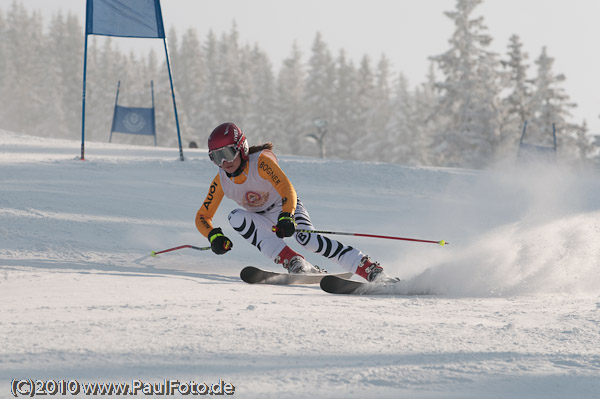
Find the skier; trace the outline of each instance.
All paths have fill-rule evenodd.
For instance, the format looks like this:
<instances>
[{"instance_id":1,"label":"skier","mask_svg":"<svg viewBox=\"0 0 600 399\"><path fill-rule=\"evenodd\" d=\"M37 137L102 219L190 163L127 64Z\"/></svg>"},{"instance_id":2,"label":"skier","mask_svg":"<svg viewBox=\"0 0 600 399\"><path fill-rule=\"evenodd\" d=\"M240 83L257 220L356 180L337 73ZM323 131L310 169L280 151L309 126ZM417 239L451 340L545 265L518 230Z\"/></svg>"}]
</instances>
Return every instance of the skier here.
<instances>
[{"instance_id":1,"label":"skier","mask_svg":"<svg viewBox=\"0 0 600 399\"><path fill-rule=\"evenodd\" d=\"M234 123L223 123L214 129L208 139L209 158L220 168L211 184L206 198L196 215L196 227L210 242L212 251L219 255L224 254L233 248L232 241L224 235L220 227L213 227L212 220L224 196L236 201L242 208L234 209L228 216L231 226L244 238L259 249L262 254L280 264L291 273L320 273L319 269L311 264L300 254L296 252L284 242L284 238L294 236L297 242L306 249L333 260L346 270L359 275L370 282L392 280L383 270L379 263L373 261L359 250L315 233L296 232L296 228L307 230L314 230L309 214L299 198L292 184L280 167L270 142L250 147L243 132Z\"/></svg>"}]
</instances>

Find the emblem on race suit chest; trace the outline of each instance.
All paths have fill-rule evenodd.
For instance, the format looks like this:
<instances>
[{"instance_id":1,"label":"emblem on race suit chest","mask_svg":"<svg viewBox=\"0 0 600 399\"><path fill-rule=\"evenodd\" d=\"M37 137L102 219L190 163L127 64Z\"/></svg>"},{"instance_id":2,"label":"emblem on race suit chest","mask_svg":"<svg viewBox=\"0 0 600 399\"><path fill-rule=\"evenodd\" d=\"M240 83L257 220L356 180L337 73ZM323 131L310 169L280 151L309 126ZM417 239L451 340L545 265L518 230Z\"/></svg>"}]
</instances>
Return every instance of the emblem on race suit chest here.
<instances>
[{"instance_id":1,"label":"emblem on race suit chest","mask_svg":"<svg viewBox=\"0 0 600 399\"><path fill-rule=\"evenodd\" d=\"M248 191L245 195L245 201L248 206L253 208L257 208L262 206L266 204L268 200L269 196L269 192L264 192L260 193L258 192Z\"/></svg>"}]
</instances>

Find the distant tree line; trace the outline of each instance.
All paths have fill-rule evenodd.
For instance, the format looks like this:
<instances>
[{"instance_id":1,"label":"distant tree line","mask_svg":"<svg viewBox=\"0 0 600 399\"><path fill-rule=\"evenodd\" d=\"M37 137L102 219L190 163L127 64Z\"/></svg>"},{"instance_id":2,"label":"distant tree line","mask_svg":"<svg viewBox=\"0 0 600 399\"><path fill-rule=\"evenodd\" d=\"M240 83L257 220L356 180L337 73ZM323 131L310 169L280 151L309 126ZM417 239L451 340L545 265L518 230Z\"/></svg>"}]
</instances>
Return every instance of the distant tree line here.
<instances>
[{"instance_id":1,"label":"distant tree line","mask_svg":"<svg viewBox=\"0 0 600 399\"><path fill-rule=\"evenodd\" d=\"M572 161L588 159L593 149L588 137L586 123L575 124L569 111L576 107L562 87L566 76L553 72L553 59L544 47L536 60L533 76L519 36L511 36L504 56L488 50L492 41L481 17L473 18L473 11L483 0L456 0L456 9L445 13L455 26L446 52L430 57L431 64L426 81L411 89L403 73L393 71L385 54L375 62L365 55L358 63L348 57L343 49L334 55L318 32L307 57L295 43L276 73L267 55L256 45L242 44L235 26L218 37L211 30L202 41L194 28L182 33L171 27L167 36L173 72L179 118L184 146L193 140L203 147L210 131L223 121L234 121L246 132L253 143L270 140L275 143L278 153L319 156L324 149L326 157L420 165L456 166L481 168L498 159L511 158L516 154L524 120L528 120L527 141L548 146L552 139L552 123L556 124L559 158ZM83 24L73 15L56 14L46 26L40 14L27 11L21 3L15 2L0 14L0 128L42 136L78 139L81 131L81 104L84 40ZM119 104L129 106L150 106L150 81L154 80L159 146L177 146L175 123L164 53L125 54L115 44L118 39L90 36L88 46L88 70L86 108L86 139L107 142L111 123L117 82L122 81ZM153 145L148 137L120 135L113 142Z\"/></svg>"}]
</instances>

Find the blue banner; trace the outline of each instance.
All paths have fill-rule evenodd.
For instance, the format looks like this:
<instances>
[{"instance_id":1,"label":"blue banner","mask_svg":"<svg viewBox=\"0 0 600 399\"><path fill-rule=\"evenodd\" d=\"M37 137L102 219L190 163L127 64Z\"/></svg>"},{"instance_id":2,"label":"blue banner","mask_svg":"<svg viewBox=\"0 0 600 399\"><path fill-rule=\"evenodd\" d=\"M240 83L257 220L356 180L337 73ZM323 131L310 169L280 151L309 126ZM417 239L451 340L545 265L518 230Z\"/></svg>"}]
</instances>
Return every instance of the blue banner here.
<instances>
[{"instance_id":1,"label":"blue banner","mask_svg":"<svg viewBox=\"0 0 600 399\"><path fill-rule=\"evenodd\" d=\"M152 108L143 108L125 107L116 105L111 132L115 132L142 135L150 135L155 136L154 109Z\"/></svg>"},{"instance_id":2,"label":"blue banner","mask_svg":"<svg viewBox=\"0 0 600 399\"><path fill-rule=\"evenodd\" d=\"M164 28L159 0L87 0L86 34L92 34L110 36L148 38L165 38Z\"/></svg>"}]
</instances>

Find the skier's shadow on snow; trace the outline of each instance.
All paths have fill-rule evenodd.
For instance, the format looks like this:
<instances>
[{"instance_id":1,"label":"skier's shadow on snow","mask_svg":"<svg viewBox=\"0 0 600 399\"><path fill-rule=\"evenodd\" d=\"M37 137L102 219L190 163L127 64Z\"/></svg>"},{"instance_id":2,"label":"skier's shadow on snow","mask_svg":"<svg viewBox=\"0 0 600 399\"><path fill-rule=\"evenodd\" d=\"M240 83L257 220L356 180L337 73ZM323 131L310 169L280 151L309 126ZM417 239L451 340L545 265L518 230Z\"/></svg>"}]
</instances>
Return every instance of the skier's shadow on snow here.
<instances>
[{"instance_id":1,"label":"skier's shadow on snow","mask_svg":"<svg viewBox=\"0 0 600 399\"><path fill-rule=\"evenodd\" d=\"M61 273L72 273L87 274L110 275L124 277L173 278L183 278L199 284L212 284L216 282L228 283L241 281L239 276L232 276L210 273L193 272L184 270L157 268L151 265L145 265L137 262L141 267L121 266L91 262L73 262L67 263L63 260L2 260L2 266L10 266L31 267L49 270L54 270Z\"/></svg>"}]
</instances>

